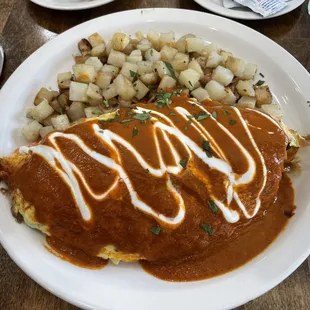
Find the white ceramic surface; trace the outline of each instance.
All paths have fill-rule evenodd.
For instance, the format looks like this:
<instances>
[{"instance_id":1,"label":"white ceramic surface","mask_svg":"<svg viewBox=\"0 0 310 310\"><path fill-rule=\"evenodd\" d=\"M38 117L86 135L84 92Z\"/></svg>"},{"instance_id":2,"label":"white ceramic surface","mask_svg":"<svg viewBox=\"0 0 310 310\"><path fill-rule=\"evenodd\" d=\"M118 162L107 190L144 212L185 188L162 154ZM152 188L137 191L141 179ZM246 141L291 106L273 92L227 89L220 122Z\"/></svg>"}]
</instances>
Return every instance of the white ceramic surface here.
<instances>
[{"instance_id":1,"label":"white ceramic surface","mask_svg":"<svg viewBox=\"0 0 310 310\"><path fill-rule=\"evenodd\" d=\"M0 241L14 261L30 276L41 285L56 295L80 307L92 309L136 310L201 309L228 309L244 303L264 293L279 283L297 268L310 253L310 212L309 208L310 194L310 163L306 159L310 154L310 149L303 149L301 153L303 170L301 174L293 178L296 194L297 211L284 232L267 250L245 266L222 276L200 282L184 283L170 283L159 280L145 273L138 264L128 264L122 263L118 266L110 265L102 270L96 271L79 268L50 254L43 246L44 238L40 233L29 228L22 224L17 224L11 215L9 201L0 195ZM147 9L122 12L94 19L65 32L46 44L26 60L15 72L0 91L0 145L1 155L7 155L17 147L25 143L19 130L26 121L24 114L30 106L38 89L43 86L56 87L56 73L69 70L73 63L72 54L76 52L79 39L97 31L105 38L109 38L115 31L120 29L132 34L139 30L146 31L151 28L161 31L175 30L178 36L190 32L209 41L216 41L223 47L231 49L234 54L247 60L258 64L273 91L275 100L283 109L287 124L305 134L310 132L309 120L310 112L307 102L310 98L310 77L308 72L288 53L278 45L262 35L233 21L213 15L192 11L169 9Z\"/></svg>"},{"instance_id":2,"label":"white ceramic surface","mask_svg":"<svg viewBox=\"0 0 310 310\"><path fill-rule=\"evenodd\" d=\"M43 7L44 7L57 10L80 10L92 8L104 5L111 2L115 0L30 0L34 3Z\"/></svg>"},{"instance_id":3,"label":"white ceramic surface","mask_svg":"<svg viewBox=\"0 0 310 310\"><path fill-rule=\"evenodd\" d=\"M288 13L292 11L301 5L305 0L292 0L287 2L288 4L284 9L275 14L268 17L264 17L261 15L254 12L248 8L244 7L239 7L231 9L225 8L222 4L222 0L193 0L203 7L207 9L212 12L228 17L236 19L253 20L267 19L277 17Z\"/></svg>"}]
</instances>

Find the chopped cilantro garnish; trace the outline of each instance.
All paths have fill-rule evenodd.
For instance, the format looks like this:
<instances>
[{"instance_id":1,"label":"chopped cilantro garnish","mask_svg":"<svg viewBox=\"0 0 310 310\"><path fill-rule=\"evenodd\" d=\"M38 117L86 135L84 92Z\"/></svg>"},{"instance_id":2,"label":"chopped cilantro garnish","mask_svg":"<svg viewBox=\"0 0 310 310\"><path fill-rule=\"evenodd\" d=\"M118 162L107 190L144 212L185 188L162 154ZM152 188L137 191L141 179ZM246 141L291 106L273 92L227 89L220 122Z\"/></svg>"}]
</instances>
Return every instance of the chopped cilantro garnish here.
<instances>
[{"instance_id":1,"label":"chopped cilantro garnish","mask_svg":"<svg viewBox=\"0 0 310 310\"><path fill-rule=\"evenodd\" d=\"M217 119L217 112L215 111L212 112L212 117L215 119Z\"/></svg>"},{"instance_id":2,"label":"chopped cilantro garnish","mask_svg":"<svg viewBox=\"0 0 310 310\"><path fill-rule=\"evenodd\" d=\"M147 112L143 111L143 113L135 114L133 117L133 118L141 121L145 121L149 119L151 116L151 114Z\"/></svg>"},{"instance_id":3,"label":"chopped cilantro garnish","mask_svg":"<svg viewBox=\"0 0 310 310\"><path fill-rule=\"evenodd\" d=\"M128 71L130 71L130 75L132 79L132 83L136 82L141 75L134 71L130 70Z\"/></svg>"},{"instance_id":4,"label":"chopped cilantro garnish","mask_svg":"<svg viewBox=\"0 0 310 310\"><path fill-rule=\"evenodd\" d=\"M155 227L151 227L150 230L153 234L158 235L159 235L160 231L161 231L161 227L157 226L153 226Z\"/></svg>"},{"instance_id":5,"label":"chopped cilantro garnish","mask_svg":"<svg viewBox=\"0 0 310 310\"><path fill-rule=\"evenodd\" d=\"M110 106L108 101L106 100L104 100L103 103L105 106L106 107L108 108Z\"/></svg>"},{"instance_id":6,"label":"chopped cilantro garnish","mask_svg":"<svg viewBox=\"0 0 310 310\"><path fill-rule=\"evenodd\" d=\"M229 125L233 125L237 123L237 121L233 119L232 118L229 122Z\"/></svg>"},{"instance_id":7,"label":"chopped cilantro garnish","mask_svg":"<svg viewBox=\"0 0 310 310\"><path fill-rule=\"evenodd\" d=\"M209 232L207 233L211 236L213 236L214 233L213 232L212 228L206 224L202 223L204 224L201 224L200 226L204 231Z\"/></svg>"},{"instance_id":8,"label":"chopped cilantro garnish","mask_svg":"<svg viewBox=\"0 0 310 310\"><path fill-rule=\"evenodd\" d=\"M188 161L188 158L183 158L182 160L181 158L180 165L185 169L186 169Z\"/></svg>"},{"instance_id":9,"label":"chopped cilantro garnish","mask_svg":"<svg viewBox=\"0 0 310 310\"><path fill-rule=\"evenodd\" d=\"M260 80L254 85L257 86L262 86L265 82L266 81Z\"/></svg>"},{"instance_id":10,"label":"chopped cilantro garnish","mask_svg":"<svg viewBox=\"0 0 310 310\"><path fill-rule=\"evenodd\" d=\"M177 80L175 73L175 72L172 66L169 62L165 61L164 62L169 72L169 75L176 80Z\"/></svg>"},{"instance_id":11,"label":"chopped cilantro garnish","mask_svg":"<svg viewBox=\"0 0 310 310\"><path fill-rule=\"evenodd\" d=\"M133 129L132 136L134 137L138 135L138 130L135 126Z\"/></svg>"},{"instance_id":12,"label":"chopped cilantro garnish","mask_svg":"<svg viewBox=\"0 0 310 310\"><path fill-rule=\"evenodd\" d=\"M125 123L133 121L133 118L128 118L130 119L124 119L121 121L119 122L121 123Z\"/></svg>"},{"instance_id":13,"label":"chopped cilantro garnish","mask_svg":"<svg viewBox=\"0 0 310 310\"><path fill-rule=\"evenodd\" d=\"M216 205L212 200L208 200L208 204L212 212L215 213L218 211L218 207Z\"/></svg>"},{"instance_id":14,"label":"chopped cilantro garnish","mask_svg":"<svg viewBox=\"0 0 310 310\"><path fill-rule=\"evenodd\" d=\"M231 113L229 111L225 110L224 111L224 115L231 115Z\"/></svg>"}]
</instances>

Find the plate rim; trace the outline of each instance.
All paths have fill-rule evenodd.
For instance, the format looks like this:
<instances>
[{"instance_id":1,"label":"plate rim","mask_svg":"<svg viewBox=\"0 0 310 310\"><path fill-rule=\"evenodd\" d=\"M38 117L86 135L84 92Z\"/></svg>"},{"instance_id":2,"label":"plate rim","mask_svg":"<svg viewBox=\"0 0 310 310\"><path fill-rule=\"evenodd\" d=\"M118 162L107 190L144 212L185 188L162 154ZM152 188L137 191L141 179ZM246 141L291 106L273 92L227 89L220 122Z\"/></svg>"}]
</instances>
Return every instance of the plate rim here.
<instances>
[{"instance_id":1,"label":"plate rim","mask_svg":"<svg viewBox=\"0 0 310 310\"><path fill-rule=\"evenodd\" d=\"M252 11L241 11L222 7L216 4L211 0L193 0L202 7L212 12L220 15L229 18L244 20L262 20L274 18L279 17L281 16L289 13L296 9L303 4L306 0L294 0L296 1L288 11L287 8L286 8L273 15L266 17L264 17ZM288 2L288 6L292 5L292 1Z\"/></svg>"},{"instance_id":2,"label":"plate rim","mask_svg":"<svg viewBox=\"0 0 310 310\"><path fill-rule=\"evenodd\" d=\"M115 17L119 15L128 14L136 14L136 17L141 15L141 13L153 11L156 14L168 10L183 14L195 14L205 17L217 18L233 24L237 27L239 27L256 34L267 43L272 45L287 57L291 59L289 60L296 66L298 66L300 71L309 78L309 72L303 67L299 61L278 44L267 37L256 31L235 21L219 16L203 12L190 10L167 8L149 8L145 9L138 9L119 12L98 17L73 27L44 44L27 58L12 74L5 83L0 91L0 102L4 92L7 92L18 78L18 76L27 65L35 58L37 54L42 53L61 36L63 36L74 29L89 24L94 23L109 16ZM0 227L0 240L2 245L11 258L27 275L44 288L53 294L70 303L79 307L93 309L93 306L86 304L80 300L69 299L73 297L73 296L49 283L44 282L44 279L40 279L39 275L34 271L23 264L22 259L15 254L13 249L5 240ZM239 306L250 300L258 297L270 290L284 280L301 265L301 263L310 255L310 244L303 250L303 254L301 255L290 264L290 268L280 274L271 282L263 288L256 291L257 293L245 298L241 297L234 303L229 304L229 308ZM219 309L229 309L226 306Z\"/></svg>"},{"instance_id":3,"label":"plate rim","mask_svg":"<svg viewBox=\"0 0 310 310\"><path fill-rule=\"evenodd\" d=\"M70 11L73 10L80 10L89 9L104 5L112 2L116 0L96 0L84 2L80 2L80 6L78 2L75 3L77 4L72 3L72 5L54 5L46 3L44 0L30 0L30 1L39 6L44 7L49 9L58 10Z\"/></svg>"}]
</instances>

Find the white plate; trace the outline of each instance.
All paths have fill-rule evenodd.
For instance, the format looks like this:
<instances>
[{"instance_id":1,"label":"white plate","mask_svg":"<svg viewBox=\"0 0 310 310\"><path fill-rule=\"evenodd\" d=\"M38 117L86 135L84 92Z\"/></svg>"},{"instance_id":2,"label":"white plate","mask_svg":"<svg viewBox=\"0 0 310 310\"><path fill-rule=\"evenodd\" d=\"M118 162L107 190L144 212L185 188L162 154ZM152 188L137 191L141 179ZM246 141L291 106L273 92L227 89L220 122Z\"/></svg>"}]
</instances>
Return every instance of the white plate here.
<instances>
[{"instance_id":1,"label":"white plate","mask_svg":"<svg viewBox=\"0 0 310 310\"><path fill-rule=\"evenodd\" d=\"M222 0L193 0L197 3L203 7L215 13L228 17L237 19L252 20L267 19L272 18L286 14L292 11L301 5L305 0L292 0L287 2L288 4L284 9L275 14L268 17L264 17L252 11L248 8L244 7L239 7L231 9L225 8L222 4Z\"/></svg>"},{"instance_id":2,"label":"white plate","mask_svg":"<svg viewBox=\"0 0 310 310\"><path fill-rule=\"evenodd\" d=\"M139 310L176 309L180 310L197 309L228 309L244 303L264 293L282 281L300 265L310 252L310 163L304 159L310 156L310 149L305 149L301 152L304 169L301 174L293 179L296 192L297 211L284 232L265 252L243 267L222 276L204 281L188 283L170 283L159 280L147 274L136 264L122 263L118 266L109 266L99 271L83 269L61 260L47 252L43 246L44 238L40 233L15 222L10 212L9 203L2 195L0 199L0 240L14 261L31 277L41 285L56 295L78 306L85 308L126 310L132 309ZM199 12L173 9L147 9L121 12L92 20L63 33L39 49L20 66L6 83L0 93L0 147L2 155L8 154L25 142L21 136L20 129L25 121L25 114L39 88L43 86L56 87L56 72L71 70L72 54L77 51L77 41L98 30L105 38L110 38L114 31L121 29L129 33L134 33L138 30L146 31L151 28L163 31L175 30L178 36L189 32L194 33L208 41L216 41L223 47L229 47L236 55L260 65L260 71L264 73L274 93L275 101L282 106L287 124L303 133L310 132L309 122L310 112L307 102L310 98L310 75L294 58L278 45L262 35L233 21L216 16Z\"/></svg>"},{"instance_id":3,"label":"white plate","mask_svg":"<svg viewBox=\"0 0 310 310\"><path fill-rule=\"evenodd\" d=\"M30 0L34 3L43 7L44 7L57 10L79 10L92 8L104 5L111 2L115 0Z\"/></svg>"}]
</instances>

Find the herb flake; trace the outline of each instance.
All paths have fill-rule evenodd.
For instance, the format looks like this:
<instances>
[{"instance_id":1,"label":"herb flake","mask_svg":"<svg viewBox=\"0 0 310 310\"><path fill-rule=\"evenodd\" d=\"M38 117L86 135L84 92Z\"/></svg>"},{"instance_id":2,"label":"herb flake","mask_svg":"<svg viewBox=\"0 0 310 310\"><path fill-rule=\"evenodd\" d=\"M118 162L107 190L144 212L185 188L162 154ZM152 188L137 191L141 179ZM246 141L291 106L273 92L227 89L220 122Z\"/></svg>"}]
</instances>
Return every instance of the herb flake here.
<instances>
[{"instance_id":1,"label":"herb flake","mask_svg":"<svg viewBox=\"0 0 310 310\"><path fill-rule=\"evenodd\" d=\"M217 112L215 111L212 112L212 117L215 119L217 119Z\"/></svg>"},{"instance_id":2,"label":"herb flake","mask_svg":"<svg viewBox=\"0 0 310 310\"><path fill-rule=\"evenodd\" d=\"M134 115L133 118L139 120L143 122L144 121L148 120L151 116L152 115L148 112L143 111L143 113L139 113Z\"/></svg>"},{"instance_id":3,"label":"herb flake","mask_svg":"<svg viewBox=\"0 0 310 310\"><path fill-rule=\"evenodd\" d=\"M206 114L199 114L197 118L197 121L200 121L210 118L210 115L205 113Z\"/></svg>"},{"instance_id":4,"label":"herb flake","mask_svg":"<svg viewBox=\"0 0 310 310\"><path fill-rule=\"evenodd\" d=\"M174 69L173 68L173 67L169 62L165 61L164 62L169 72L170 76L176 80L177 80Z\"/></svg>"},{"instance_id":5,"label":"herb flake","mask_svg":"<svg viewBox=\"0 0 310 310\"><path fill-rule=\"evenodd\" d=\"M144 172L149 173L150 172L148 168L144 170L146 171Z\"/></svg>"},{"instance_id":6,"label":"herb flake","mask_svg":"<svg viewBox=\"0 0 310 310\"><path fill-rule=\"evenodd\" d=\"M231 126L236 124L238 122L236 120L232 119L229 121L229 125L231 125Z\"/></svg>"},{"instance_id":7,"label":"herb flake","mask_svg":"<svg viewBox=\"0 0 310 310\"><path fill-rule=\"evenodd\" d=\"M159 235L160 231L161 231L161 227L157 226L153 226L155 227L151 227L150 230L153 234L158 235Z\"/></svg>"},{"instance_id":8,"label":"herb flake","mask_svg":"<svg viewBox=\"0 0 310 310\"><path fill-rule=\"evenodd\" d=\"M231 115L231 113L229 111L225 110L224 111L224 115Z\"/></svg>"},{"instance_id":9,"label":"herb flake","mask_svg":"<svg viewBox=\"0 0 310 310\"><path fill-rule=\"evenodd\" d=\"M254 85L257 86L262 86L265 82L266 81L260 80Z\"/></svg>"},{"instance_id":10,"label":"herb flake","mask_svg":"<svg viewBox=\"0 0 310 310\"><path fill-rule=\"evenodd\" d=\"M106 100L104 100L103 103L106 108L109 108L110 106L108 101Z\"/></svg>"},{"instance_id":11,"label":"herb flake","mask_svg":"<svg viewBox=\"0 0 310 310\"><path fill-rule=\"evenodd\" d=\"M133 138L134 137L138 135L138 129L135 127L134 126L132 133Z\"/></svg>"},{"instance_id":12,"label":"herb flake","mask_svg":"<svg viewBox=\"0 0 310 310\"><path fill-rule=\"evenodd\" d=\"M208 204L212 212L215 213L218 211L218 207L216 205L212 200L208 200Z\"/></svg>"},{"instance_id":13,"label":"herb flake","mask_svg":"<svg viewBox=\"0 0 310 310\"><path fill-rule=\"evenodd\" d=\"M128 71L130 71L130 75L132 79L132 83L135 83L138 79L138 77L139 79L141 75L137 72L130 70Z\"/></svg>"},{"instance_id":14,"label":"herb flake","mask_svg":"<svg viewBox=\"0 0 310 310\"><path fill-rule=\"evenodd\" d=\"M212 228L206 224L202 223L201 225L200 223L200 227L211 236L213 236L214 233Z\"/></svg>"},{"instance_id":15,"label":"herb flake","mask_svg":"<svg viewBox=\"0 0 310 310\"><path fill-rule=\"evenodd\" d=\"M124 119L121 121L119 122L121 123L125 123L133 121L133 118L128 118L130 119Z\"/></svg>"},{"instance_id":16,"label":"herb flake","mask_svg":"<svg viewBox=\"0 0 310 310\"><path fill-rule=\"evenodd\" d=\"M172 116L176 116L177 114L171 111L171 112L168 113L168 115Z\"/></svg>"},{"instance_id":17,"label":"herb flake","mask_svg":"<svg viewBox=\"0 0 310 310\"><path fill-rule=\"evenodd\" d=\"M183 158L182 160L181 158L180 165L185 169L186 169L188 161L188 158Z\"/></svg>"}]
</instances>

